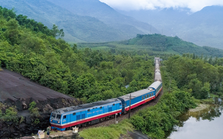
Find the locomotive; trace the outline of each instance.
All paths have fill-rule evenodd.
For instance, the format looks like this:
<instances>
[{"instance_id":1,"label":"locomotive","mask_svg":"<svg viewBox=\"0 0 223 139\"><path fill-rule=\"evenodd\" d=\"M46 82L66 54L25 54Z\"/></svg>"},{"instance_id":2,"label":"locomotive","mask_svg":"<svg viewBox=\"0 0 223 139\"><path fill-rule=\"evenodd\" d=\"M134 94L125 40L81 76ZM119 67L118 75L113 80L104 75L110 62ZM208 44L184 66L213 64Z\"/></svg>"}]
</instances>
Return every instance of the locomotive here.
<instances>
[{"instance_id":1,"label":"locomotive","mask_svg":"<svg viewBox=\"0 0 223 139\"><path fill-rule=\"evenodd\" d=\"M94 124L103 121L107 118L110 117L114 117L115 115L119 115L127 113L129 110L135 108L152 100L156 98L162 90L162 83L160 71L159 66L160 59L156 57L155 60L155 76L154 78L155 82L154 82L146 89L144 89L121 96L117 98L114 98L106 100L74 106L58 109L54 110L51 114L50 119L51 128L54 129L61 131L65 131L65 130L75 126L84 126L90 124ZM131 98L130 96L131 93Z\"/></svg>"}]
</instances>

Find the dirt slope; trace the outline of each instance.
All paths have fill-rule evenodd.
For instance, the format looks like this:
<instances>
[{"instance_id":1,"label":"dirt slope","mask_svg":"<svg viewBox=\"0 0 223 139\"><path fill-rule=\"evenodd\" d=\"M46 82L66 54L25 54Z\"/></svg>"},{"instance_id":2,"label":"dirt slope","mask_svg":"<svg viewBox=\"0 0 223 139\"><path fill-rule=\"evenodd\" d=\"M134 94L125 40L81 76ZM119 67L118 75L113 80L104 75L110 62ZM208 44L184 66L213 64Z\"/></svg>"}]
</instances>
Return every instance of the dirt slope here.
<instances>
[{"instance_id":1,"label":"dirt slope","mask_svg":"<svg viewBox=\"0 0 223 139\"><path fill-rule=\"evenodd\" d=\"M73 105L80 103L76 101L76 99L61 93L55 91L46 87L45 87L33 82L17 73L4 69L3 71L0 71L0 102L7 103L11 105L16 105L16 106L18 110L22 110L27 109L29 104L33 101L35 101L40 109L40 111L45 107L50 107L50 109L54 109Z\"/></svg>"}]
</instances>

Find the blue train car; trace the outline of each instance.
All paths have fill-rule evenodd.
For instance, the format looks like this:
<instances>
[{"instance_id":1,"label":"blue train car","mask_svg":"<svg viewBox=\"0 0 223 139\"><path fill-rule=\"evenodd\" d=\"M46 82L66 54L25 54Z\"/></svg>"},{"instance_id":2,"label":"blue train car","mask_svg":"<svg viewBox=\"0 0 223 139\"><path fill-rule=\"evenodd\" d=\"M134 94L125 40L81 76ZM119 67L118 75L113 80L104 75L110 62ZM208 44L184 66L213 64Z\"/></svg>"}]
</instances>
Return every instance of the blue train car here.
<instances>
[{"instance_id":1,"label":"blue train car","mask_svg":"<svg viewBox=\"0 0 223 139\"><path fill-rule=\"evenodd\" d=\"M75 126L78 126L82 124L90 124L95 122L99 122L100 119L105 117L113 115L118 113L121 114L122 109L122 105L120 100L116 98L112 99L109 99L104 101L100 101L92 103L85 104L77 106L68 107L59 109L56 110L51 113L50 122L52 129L56 129L62 131L63 131L67 128Z\"/></svg>"},{"instance_id":2,"label":"blue train car","mask_svg":"<svg viewBox=\"0 0 223 139\"><path fill-rule=\"evenodd\" d=\"M156 81L152 83L148 88L149 89L154 89L155 91L155 96L157 97L162 90L162 82L160 81Z\"/></svg>"},{"instance_id":3,"label":"blue train car","mask_svg":"<svg viewBox=\"0 0 223 139\"><path fill-rule=\"evenodd\" d=\"M131 93L131 109L132 109L141 105L147 102L153 100L151 99L155 99L155 90L152 88L148 88L150 89L145 89L141 90ZM125 113L128 111L129 111L130 107L130 94L128 94L117 98L121 100L124 105L123 104L122 112Z\"/></svg>"}]
</instances>

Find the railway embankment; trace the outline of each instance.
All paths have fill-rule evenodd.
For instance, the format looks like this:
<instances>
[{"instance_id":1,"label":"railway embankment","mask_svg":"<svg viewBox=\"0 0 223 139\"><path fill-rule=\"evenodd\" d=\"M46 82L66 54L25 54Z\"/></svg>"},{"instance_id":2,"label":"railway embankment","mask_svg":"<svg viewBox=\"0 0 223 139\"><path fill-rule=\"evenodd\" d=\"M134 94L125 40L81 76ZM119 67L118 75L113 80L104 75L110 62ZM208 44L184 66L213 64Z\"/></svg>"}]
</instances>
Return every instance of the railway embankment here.
<instances>
[{"instance_id":1,"label":"railway embankment","mask_svg":"<svg viewBox=\"0 0 223 139\"><path fill-rule=\"evenodd\" d=\"M22 136L31 135L32 133L36 133L40 130L46 130L45 128L50 125L49 121L50 113L55 109L82 104L79 100L74 98L55 91L46 87L40 85L31 81L31 80L24 77L19 74L3 69L0 73L0 132L0 139L9 138L17 138Z\"/></svg>"}]
</instances>

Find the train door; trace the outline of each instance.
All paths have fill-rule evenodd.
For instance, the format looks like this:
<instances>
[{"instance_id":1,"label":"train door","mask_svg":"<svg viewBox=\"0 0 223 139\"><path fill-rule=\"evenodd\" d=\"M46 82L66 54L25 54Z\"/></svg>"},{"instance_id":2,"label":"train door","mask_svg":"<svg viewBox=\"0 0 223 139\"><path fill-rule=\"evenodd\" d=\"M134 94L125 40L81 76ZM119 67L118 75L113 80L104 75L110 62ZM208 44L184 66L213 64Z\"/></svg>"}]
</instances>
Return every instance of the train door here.
<instances>
[{"instance_id":1,"label":"train door","mask_svg":"<svg viewBox=\"0 0 223 139\"><path fill-rule=\"evenodd\" d=\"M75 112L71 114L70 113L70 117L71 121L76 121L76 113Z\"/></svg>"},{"instance_id":2,"label":"train door","mask_svg":"<svg viewBox=\"0 0 223 139\"><path fill-rule=\"evenodd\" d=\"M125 111L125 105L126 105L124 100L121 98L117 98L121 101L122 109L122 113L126 112Z\"/></svg>"},{"instance_id":3,"label":"train door","mask_svg":"<svg viewBox=\"0 0 223 139\"><path fill-rule=\"evenodd\" d=\"M62 119L62 123L65 124L69 122L70 122L69 119L69 115L63 115Z\"/></svg>"},{"instance_id":4,"label":"train door","mask_svg":"<svg viewBox=\"0 0 223 139\"><path fill-rule=\"evenodd\" d=\"M88 109L87 112L87 117L85 118L91 117L92 117L92 116L94 109L95 108L91 109Z\"/></svg>"},{"instance_id":5,"label":"train door","mask_svg":"<svg viewBox=\"0 0 223 139\"><path fill-rule=\"evenodd\" d=\"M99 108L98 106L99 114L103 114L103 107L101 105Z\"/></svg>"}]
</instances>

